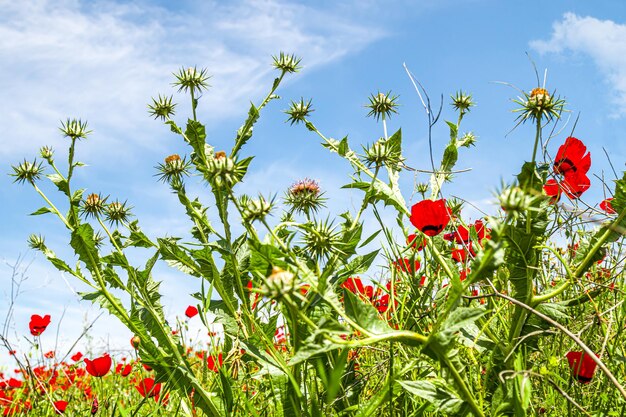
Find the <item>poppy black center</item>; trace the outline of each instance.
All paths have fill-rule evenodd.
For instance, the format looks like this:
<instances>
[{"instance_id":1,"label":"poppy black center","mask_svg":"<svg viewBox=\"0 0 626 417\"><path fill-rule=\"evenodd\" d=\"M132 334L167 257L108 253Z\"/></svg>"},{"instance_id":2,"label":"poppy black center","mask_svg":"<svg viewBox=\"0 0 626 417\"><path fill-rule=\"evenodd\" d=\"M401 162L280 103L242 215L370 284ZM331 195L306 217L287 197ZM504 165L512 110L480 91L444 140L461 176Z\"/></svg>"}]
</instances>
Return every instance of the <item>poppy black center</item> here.
<instances>
[{"instance_id":1,"label":"poppy black center","mask_svg":"<svg viewBox=\"0 0 626 417\"><path fill-rule=\"evenodd\" d=\"M422 232L426 234L427 231L431 231L435 232L435 234L439 233L443 228L443 226L441 225L427 225L422 228Z\"/></svg>"},{"instance_id":2,"label":"poppy black center","mask_svg":"<svg viewBox=\"0 0 626 417\"><path fill-rule=\"evenodd\" d=\"M559 172L563 173L567 171L571 170L575 172L577 171L577 169L574 163L568 158L563 158L558 161L554 164Z\"/></svg>"}]
</instances>

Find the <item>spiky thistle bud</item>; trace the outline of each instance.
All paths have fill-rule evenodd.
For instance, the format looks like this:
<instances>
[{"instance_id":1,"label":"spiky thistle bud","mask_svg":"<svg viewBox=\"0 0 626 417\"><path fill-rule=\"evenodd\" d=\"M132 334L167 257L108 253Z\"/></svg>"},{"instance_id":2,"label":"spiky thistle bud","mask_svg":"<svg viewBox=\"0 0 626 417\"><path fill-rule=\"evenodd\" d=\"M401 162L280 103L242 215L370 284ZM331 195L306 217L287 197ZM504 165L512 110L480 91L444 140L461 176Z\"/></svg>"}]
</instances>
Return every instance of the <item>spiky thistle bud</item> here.
<instances>
[{"instance_id":1,"label":"spiky thistle bud","mask_svg":"<svg viewBox=\"0 0 626 417\"><path fill-rule=\"evenodd\" d=\"M229 186L237 183L237 176L236 178L237 168L234 158L228 157L224 151L218 151L213 156L208 159L207 163L208 173L217 186L225 185Z\"/></svg>"},{"instance_id":2,"label":"spiky thistle bud","mask_svg":"<svg viewBox=\"0 0 626 417\"><path fill-rule=\"evenodd\" d=\"M157 175L159 180L174 185L180 184L183 176L189 176L188 171L190 164L185 158L181 158L178 154L173 154L165 158L164 163L160 164L156 167L159 172Z\"/></svg>"},{"instance_id":3,"label":"spiky thistle bud","mask_svg":"<svg viewBox=\"0 0 626 417\"><path fill-rule=\"evenodd\" d=\"M475 145L477 139L473 132L466 132L459 140L459 146L467 147L468 148Z\"/></svg>"},{"instance_id":4,"label":"spiky thistle bud","mask_svg":"<svg viewBox=\"0 0 626 417\"><path fill-rule=\"evenodd\" d=\"M398 97L391 94L391 90L390 92L384 93L379 92L376 94L372 94L369 98L369 103L365 107L369 108L370 110L367 116L373 116L377 121L381 116L384 118L389 118L392 113L398 114L396 109L399 105L396 101Z\"/></svg>"},{"instance_id":5,"label":"spiky thistle bud","mask_svg":"<svg viewBox=\"0 0 626 417\"><path fill-rule=\"evenodd\" d=\"M293 54L287 54L280 52L278 56L273 56L273 66L277 69L286 73L294 73L300 70L301 68L299 65L302 59L297 57Z\"/></svg>"},{"instance_id":6,"label":"spiky thistle bud","mask_svg":"<svg viewBox=\"0 0 626 417\"><path fill-rule=\"evenodd\" d=\"M177 104L173 102L173 96L162 96L159 94L157 99L152 98L152 104L148 104L148 113L156 119L160 118L164 121L171 118L175 113L175 108Z\"/></svg>"},{"instance_id":7,"label":"spiky thistle bud","mask_svg":"<svg viewBox=\"0 0 626 417\"><path fill-rule=\"evenodd\" d=\"M295 123L306 122L306 119L309 114L315 110L311 106L312 101L310 98L308 102L305 102L303 98L301 98L300 101L291 101L290 108L284 112L290 116L287 120L292 125Z\"/></svg>"},{"instance_id":8,"label":"spiky thistle bud","mask_svg":"<svg viewBox=\"0 0 626 417\"><path fill-rule=\"evenodd\" d=\"M45 240L43 236L39 235L31 234L28 239L28 245L33 249L39 250L42 251L46 248L45 244Z\"/></svg>"},{"instance_id":9,"label":"spiky thistle bud","mask_svg":"<svg viewBox=\"0 0 626 417\"><path fill-rule=\"evenodd\" d=\"M186 92L190 91L192 94L203 90L207 90L210 85L206 82L210 77L206 68L201 69L200 71L195 67L186 69L182 68L176 73L173 74L177 80L172 85L179 88L178 91Z\"/></svg>"},{"instance_id":10,"label":"spiky thistle bud","mask_svg":"<svg viewBox=\"0 0 626 417\"><path fill-rule=\"evenodd\" d=\"M266 296L273 299L281 299L285 296L293 292L295 288L295 278L294 274L279 267L275 266L272 269L272 273L267 277L261 289L261 293Z\"/></svg>"},{"instance_id":11,"label":"spiky thistle bud","mask_svg":"<svg viewBox=\"0 0 626 417\"><path fill-rule=\"evenodd\" d=\"M70 119L68 118L65 122L64 121L59 129L65 137L68 137L73 140L85 139L92 131L87 129L87 121L84 122L79 119Z\"/></svg>"},{"instance_id":12,"label":"spiky thistle bud","mask_svg":"<svg viewBox=\"0 0 626 417\"><path fill-rule=\"evenodd\" d=\"M327 200L322 197L323 195L320 189L318 182L308 178L295 182L287 191L284 199L287 204L291 206L294 211L307 215L317 212L320 208L325 206L324 202Z\"/></svg>"},{"instance_id":13,"label":"spiky thistle bud","mask_svg":"<svg viewBox=\"0 0 626 417\"><path fill-rule=\"evenodd\" d=\"M422 195L423 198L425 198L425 195L428 190L429 186L429 184L427 183L417 183L415 187L415 190Z\"/></svg>"},{"instance_id":14,"label":"spiky thistle bud","mask_svg":"<svg viewBox=\"0 0 626 417\"><path fill-rule=\"evenodd\" d=\"M365 151L365 163L369 166L375 166L379 167L384 165L395 168L399 164L404 161L399 146L394 146L387 140L381 138L368 148L363 148Z\"/></svg>"},{"instance_id":15,"label":"spiky thistle bud","mask_svg":"<svg viewBox=\"0 0 626 417\"><path fill-rule=\"evenodd\" d=\"M81 208L83 213L87 217L91 216L96 217L104 213L105 211L105 204L108 197L102 197L100 194L92 193L84 200Z\"/></svg>"},{"instance_id":16,"label":"spiky thistle bud","mask_svg":"<svg viewBox=\"0 0 626 417\"><path fill-rule=\"evenodd\" d=\"M40 148L40 156L44 159L46 159L49 164L53 164L53 156L54 152L52 148L48 146L44 146Z\"/></svg>"},{"instance_id":17,"label":"spiky thistle bud","mask_svg":"<svg viewBox=\"0 0 626 417\"><path fill-rule=\"evenodd\" d=\"M319 221L315 220L298 226L304 231L302 241L306 253L310 254L313 258L320 259L326 256L338 253L342 253L341 249L343 245L340 237L340 233L335 230L331 222L327 219L326 221Z\"/></svg>"},{"instance_id":18,"label":"spiky thistle bud","mask_svg":"<svg viewBox=\"0 0 626 417\"><path fill-rule=\"evenodd\" d=\"M242 196L240 200L242 204L242 216L244 221L250 223L254 222L256 220L263 221L270 212L272 208L273 203L273 199L269 201L259 194L258 199L251 199L246 196Z\"/></svg>"},{"instance_id":19,"label":"spiky thistle bud","mask_svg":"<svg viewBox=\"0 0 626 417\"><path fill-rule=\"evenodd\" d=\"M128 207L126 201L122 203L117 200L105 206L105 216L106 220L112 224L127 223L131 215L130 211L132 207Z\"/></svg>"},{"instance_id":20,"label":"spiky thistle bud","mask_svg":"<svg viewBox=\"0 0 626 417\"><path fill-rule=\"evenodd\" d=\"M454 96L451 96L452 102L452 106L458 111L462 114L469 112L471 107L476 106L472 99L472 95L465 93L460 89Z\"/></svg>"},{"instance_id":21,"label":"spiky thistle bud","mask_svg":"<svg viewBox=\"0 0 626 417\"><path fill-rule=\"evenodd\" d=\"M565 100L555 97L554 93L550 94L545 88L537 87L529 93L524 92L524 97L518 97L514 102L521 106L513 111L520 113L517 119L520 120L520 123L530 119L534 121L542 118L548 122L554 118L559 118L565 107Z\"/></svg>"},{"instance_id":22,"label":"spiky thistle bud","mask_svg":"<svg viewBox=\"0 0 626 417\"><path fill-rule=\"evenodd\" d=\"M14 172L9 175L15 177L14 182L22 183L27 182L33 184L42 177L43 170L42 163L35 160L32 162L25 160L16 166L11 166Z\"/></svg>"}]
</instances>

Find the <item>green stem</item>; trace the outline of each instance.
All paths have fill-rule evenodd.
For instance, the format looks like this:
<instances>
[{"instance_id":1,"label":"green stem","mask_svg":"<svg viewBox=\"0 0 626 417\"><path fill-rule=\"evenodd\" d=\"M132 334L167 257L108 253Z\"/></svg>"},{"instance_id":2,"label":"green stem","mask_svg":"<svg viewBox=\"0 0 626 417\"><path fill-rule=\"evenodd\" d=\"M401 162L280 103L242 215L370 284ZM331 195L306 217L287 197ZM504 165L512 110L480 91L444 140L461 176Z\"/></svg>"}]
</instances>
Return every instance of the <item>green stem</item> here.
<instances>
[{"instance_id":1,"label":"green stem","mask_svg":"<svg viewBox=\"0 0 626 417\"><path fill-rule=\"evenodd\" d=\"M50 208L61 220L70 231L73 231L74 229L69 223L67 219L62 215L58 209L47 197L37 186L34 182L31 182L31 184L39 195L43 198L50 207Z\"/></svg>"},{"instance_id":2,"label":"green stem","mask_svg":"<svg viewBox=\"0 0 626 417\"><path fill-rule=\"evenodd\" d=\"M458 372L455 366L451 363L449 358L445 355L441 355L440 358L441 360L446 366L457 386L460 390L463 398L469 405L474 415L478 417L485 417L485 416L481 408L476 403L474 398L462 377Z\"/></svg>"}]
</instances>

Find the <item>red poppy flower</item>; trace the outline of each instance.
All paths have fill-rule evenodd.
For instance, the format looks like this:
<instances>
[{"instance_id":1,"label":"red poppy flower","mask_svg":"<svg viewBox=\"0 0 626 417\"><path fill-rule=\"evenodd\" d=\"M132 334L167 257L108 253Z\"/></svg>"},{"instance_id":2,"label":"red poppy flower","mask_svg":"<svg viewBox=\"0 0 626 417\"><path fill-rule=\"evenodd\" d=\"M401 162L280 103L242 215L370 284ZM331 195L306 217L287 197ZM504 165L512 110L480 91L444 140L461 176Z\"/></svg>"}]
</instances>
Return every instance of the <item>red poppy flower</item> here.
<instances>
[{"instance_id":1,"label":"red poppy flower","mask_svg":"<svg viewBox=\"0 0 626 417\"><path fill-rule=\"evenodd\" d=\"M144 363L142 363L142 365L146 371L152 371L153 368L150 366Z\"/></svg>"},{"instance_id":2,"label":"red poppy flower","mask_svg":"<svg viewBox=\"0 0 626 417\"><path fill-rule=\"evenodd\" d=\"M611 201L614 199L612 198L607 198L600 203L599 207L608 214L616 214L616 212L613 208L611 204Z\"/></svg>"},{"instance_id":3,"label":"red poppy flower","mask_svg":"<svg viewBox=\"0 0 626 417\"><path fill-rule=\"evenodd\" d=\"M468 259L468 254L467 250L463 249L453 249L451 255L452 259L457 262L464 262Z\"/></svg>"},{"instance_id":4,"label":"red poppy flower","mask_svg":"<svg viewBox=\"0 0 626 417\"><path fill-rule=\"evenodd\" d=\"M135 387L140 394L144 397L155 397L158 399L161 389L161 383L155 383L154 378L144 378L140 384Z\"/></svg>"},{"instance_id":5,"label":"red poppy flower","mask_svg":"<svg viewBox=\"0 0 626 417\"><path fill-rule=\"evenodd\" d=\"M208 369L212 371L218 373L219 369L223 364L223 358L222 353L219 353L216 358L214 355L210 355L207 360L207 363Z\"/></svg>"},{"instance_id":6,"label":"red poppy flower","mask_svg":"<svg viewBox=\"0 0 626 417\"><path fill-rule=\"evenodd\" d=\"M8 386L11 388L20 388L23 386L23 382L14 378L10 378L8 381Z\"/></svg>"},{"instance_id":7,"label":"red poppy flower","mask_svg":"<svg viewBox=\"0 0 626 417\"><path fill-rule=\"evenodd\" d=\"M586 174L582 172L574 172L570 174L566 174L563 180L560 185L563 190L568 196L569 198L574 199L579 198L584 192L590 188L590 181Z\"/></svg>"},{"instance_id":8,"label":"red poppy flower","mask_svg":"<svg viewBox=\"0 0 626 417\"><path fill-rule=\"evenodd\" d=\"M55 411L58 414L63 414L65 411L69 402L61 400L60 401L56 401L53 403Z\"/></svg>"},{"instance_id":9,"label":"red poppy flower","mask_svg":"<svg viewBox=\"0 0 626 417\"><path fill-rule=\"evenodd\" d=\"M198 314L198 309L194 306L189 305L185 311L185 315L189 318L191 318Z\"/></svg>"},{"instance_id":10,"label":"red poppy flower","mask_svg":"<svg viewBox=\"0 0 626 417\"><path fill-rule=\"evenodd\" d=\"M592 379L597 365L595 361L588 355L583 352L570 351L566 355L570 368L574 376L582 383L589 383Z\"/></svg>"},{"instance_id":11,"label":"red poppy flower","mask_svg":"<svg viewBox=\"0 0 626 417\"><path fill-rule=\"evenodd\" d=\"M416 261L411 262L411 260L407 258L403 258L401 259L397 259L399 260L393 262L393 265L399 270L403 272L412 273L418 270L421 266L419 260L414 260Z\"/></svg>"},{"instance_id":12,"label":"red poppy flower","mask_svg":"<svg viewBox=\"0 0 626 417\"><path fill-rule=\"evenodd\" d=\"M74 362L78 362L83 356L84 355L80 352L78 352L71 356L71 358Z\"/></svg>"},{"instance_id":13,"label":"red poppy flower","mask_svg":"<svg viewBox=\"0 0 626 417\"><path fill-rule=\"evenodd\" d=\"M360 277L351 277L342 283L340 287L346 289L354 294L370 300L372 299L374 295L373 286L369 285L368 286L364 286Z\"/></svg>"},{"instance_id":14,"label":"red poppy flower","mask_svg":"<svg viewBox=\"0 0 626 417\"><path fill-rule=\"evenodd\" d=\"M51 322L50 315L46 315L42 317L38 315L32 315L29 324L30 331L32 336L38 336L42 334L50 323Z\"/></svg>"},{"instance_id":15,"label":"red poppy flower","mask_svg":"<svg viewBox=\"0 0 626 417\"><path fill-rule=\"evenodd\" d=\"M574 137L568 137L563 145L560 146L557 152L554 163L554 172L558 174L567 175L573 172L582 173L586 173L590 170L591 160L590 154L582 141Z\"/></svg>"},{"instance_id":16,"label":"red poppy flower","mask_svg":"<svg viewBox=\"0 0 626 417\"><path fill-rule=\"evenodd\" d=\"M124 377L128 376L132 371L132 366L133 365L129 364L118 363L116 366L115 372L120 375Z\"/></svg>"},{"instance_id":17,"label":"red poppy flower","mask_svg":"<svg viewBox=\"0 0 626 417\"><path fill-rule=\"evenodd\" d=\"M96 377L102 377L108 373L112 365L112 361L110 356L107 353L102 356L92 360L88 359L83 359L86 365L86 369L89 374Z\"/></svg>"},{"instance_id":18,"label":"red poppy flower","mask_svg":"<svg viewBox=\"0 0 626 417\"><path fill-rule=\"evenodd\" d=\"M435 200L424 200L412 206L411 211L410 222L419 230L426 235L431 237L437 235L442 232L450 221L450 212L446 205L445 199Z\"/></svg>"},{"instance_id":19,"label":"red poppy flower","mask_svg":"<svg viewBox=\"0 0 626 417\"><path fill-rule=\"evenodd\" d=\"M44 354L45 359L46 358L51 359L55 357L55 352L53 351L49 351Z\"/></svg>"},{"instance_id":20,"label":"red poppy flower","mask_svg":"<svg viewBox=\"0 0 626 417\"><path fill-rule=\"evenodd\" d=\"M418 251L420 251L426 246L427 242L425 238L419 240L417 234L409 234L407 238L407 245L409 245L413 248Z\"/></svg>"}]
</instances>

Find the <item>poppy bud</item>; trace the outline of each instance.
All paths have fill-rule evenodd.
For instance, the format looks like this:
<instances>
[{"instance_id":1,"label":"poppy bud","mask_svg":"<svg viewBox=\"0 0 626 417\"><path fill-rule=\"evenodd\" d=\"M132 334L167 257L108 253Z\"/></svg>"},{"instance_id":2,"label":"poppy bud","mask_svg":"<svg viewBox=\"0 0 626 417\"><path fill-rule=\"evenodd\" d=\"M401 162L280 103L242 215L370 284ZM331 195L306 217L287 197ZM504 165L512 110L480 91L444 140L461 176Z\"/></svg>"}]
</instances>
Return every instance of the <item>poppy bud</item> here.
<instances>
[{"instance_id":1,"label":"poppy bud","mask_svg":"<svg viewBox=\"0 0 626 417\"><path fill-rule=\"evenodd\" d=\"M139 346L141 341L140 337L135 335L130 339L130 343L131 345L134 349L138 349Z\"/></svg>"},{"instance_id":2,"label":"poppy bud","mask_svg":"<svg viewBox=\"0 0 626 417\"><path fill-rule=\"evenodd\" d=\"M98 397L94 397L92 404L91 410L91 414L92 416L96 414L97 413L99 408L99 404L97 398Z\"/></svg>"}]
</instances>

